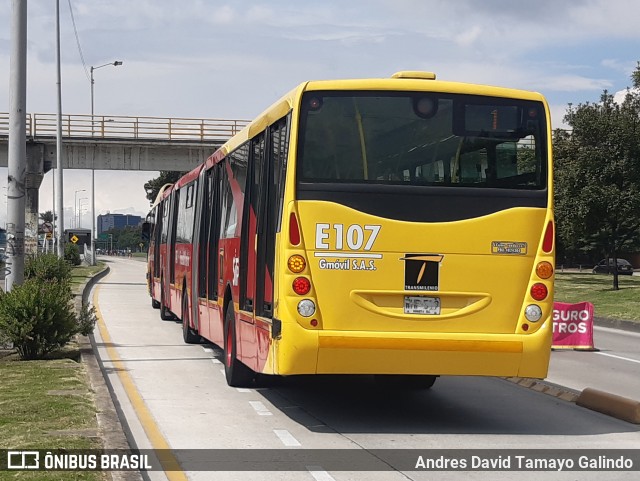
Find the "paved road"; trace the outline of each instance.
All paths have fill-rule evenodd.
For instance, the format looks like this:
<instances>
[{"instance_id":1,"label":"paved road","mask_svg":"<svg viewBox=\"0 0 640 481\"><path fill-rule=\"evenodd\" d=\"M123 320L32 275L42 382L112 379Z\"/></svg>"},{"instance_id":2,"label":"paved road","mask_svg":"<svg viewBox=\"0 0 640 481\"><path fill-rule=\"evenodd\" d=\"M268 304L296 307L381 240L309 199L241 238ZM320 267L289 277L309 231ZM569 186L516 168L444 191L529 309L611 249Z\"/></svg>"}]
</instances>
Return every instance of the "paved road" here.
<instances>
[{"instance_id":1,"label":"paved road","mask_svg":"<svg viewBox=\"0 0 640 481\"><path fill-rule=\"evenodd\" d=\"M547 381L579 391L589 387L598 389L636 400L640 400L640 333L612 329L595 326L594 331L594 344L597 351L553 351Z\"/></svg>"},{"instance_id":2,"label":"paved road","mask_svg":"<svg viewBox=\"0 0 640 481\"><path fill-rule=\"evenodd\" d=\"M367 377L284 380L268 388L236 389L226 386L219 349L210 345L184 345L179 323L159 320L158 311L151 308L144 278L145 265L135 260L108 258L111 272L93 291L103 324L96 336L99 353L135 444L140 448L169 446L173 449L213 448L246 449L280 449L284 456L292 450L323 449L351 450L353 471L331 469L332 460L317 460L301 471L228 472L149 472L150 480L311 480L321 481L368 480L512 480L516 474L519 480L637 480L638 472L431 472L406 470L406 464L370 455L377 449L450 449L459 454L464 449L490 448L495 449L631 449L640 447L640 428L498 378L448 377L439 379L432 390L421 392L382 391ZM600 378L593 365L615 361L604 356L570 352L553 353L553 381L571 377L561 363L566 359L587 360L591 379L595 382ZM366 472L356 470L361 453L391 470ZM239 464L265 451L233 451L230 456ZM199 454L179 452L176 456L183 466ZM607 340L617 353L626 352ZM615 378L607 371L606 378Z\"/></svg>"}]
</instances>

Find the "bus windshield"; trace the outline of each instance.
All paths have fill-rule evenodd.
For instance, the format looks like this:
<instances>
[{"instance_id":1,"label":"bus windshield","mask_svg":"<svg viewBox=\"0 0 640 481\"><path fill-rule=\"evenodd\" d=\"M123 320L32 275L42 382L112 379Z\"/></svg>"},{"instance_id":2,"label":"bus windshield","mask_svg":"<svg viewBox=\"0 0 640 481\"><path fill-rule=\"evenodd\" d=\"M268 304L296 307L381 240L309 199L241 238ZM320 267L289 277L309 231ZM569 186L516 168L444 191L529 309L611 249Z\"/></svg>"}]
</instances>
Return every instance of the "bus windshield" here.
<instances>
[{"instance_id":1,"label":"bus windshield","mask_svg":"<svg viewBox=\"0 0 640 481\"><path fill-rule=\"evenodd\" d=\"M546 123L544 106L541 102L471 95L418 92L311 91L304 94L302 101L297 175L299 183L355 183L362 184L487 187L510 189L544 190L547 182Z\"/></svg>"}]
</instances>

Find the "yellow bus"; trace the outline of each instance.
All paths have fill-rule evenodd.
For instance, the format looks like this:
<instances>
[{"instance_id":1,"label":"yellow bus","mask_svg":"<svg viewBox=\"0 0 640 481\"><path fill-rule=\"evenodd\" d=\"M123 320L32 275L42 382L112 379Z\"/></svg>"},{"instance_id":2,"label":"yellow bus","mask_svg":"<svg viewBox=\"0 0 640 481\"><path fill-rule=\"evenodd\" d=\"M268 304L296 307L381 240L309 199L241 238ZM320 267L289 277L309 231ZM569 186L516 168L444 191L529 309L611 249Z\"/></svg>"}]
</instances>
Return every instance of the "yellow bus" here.
<instances>
[{"instance_id":1,"label":"yellow bus","mask_svg":"<svg viewBox=\"0 0 640 481\"><path fill-rule=\"evenodd\" d=\"M388 79L309 81L289 92L177 184L165 200L171 204L167 242L168 251L176 251L171 282L163 280L167 308L182 320L187 343L204 337L224 348L227 383L235 386L250 383L256 373L280 375L315 374L372 374L382 382L429 388L439 375L515 376L546 377L551 346L554 260L554 231L550 118L548 106L541 93L437 80L431 72L399 72ZM191 204L192 214L180 211Z\"/></svg>"}]
</instances>

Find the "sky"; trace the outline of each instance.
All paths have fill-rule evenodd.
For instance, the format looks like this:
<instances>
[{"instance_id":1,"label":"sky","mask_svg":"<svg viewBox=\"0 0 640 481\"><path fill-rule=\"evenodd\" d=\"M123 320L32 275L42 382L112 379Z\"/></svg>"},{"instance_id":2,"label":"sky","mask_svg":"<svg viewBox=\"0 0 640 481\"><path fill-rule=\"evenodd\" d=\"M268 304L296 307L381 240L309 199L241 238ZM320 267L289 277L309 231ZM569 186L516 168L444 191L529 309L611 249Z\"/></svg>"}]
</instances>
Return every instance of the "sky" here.
<instances>
[{"instance_id":1,"label":"sky","mask_svg":"<svg viewBox=\"0 0 640 481\"><path fill-rule=\"evenodd\" d=\"M631 83L630 76L640 58L640 3L636 0L539 0L533 1L497 0L260 0L60 0L62 95L62 114L90 114L89 67L120 60L124 65L95 70L95 115L111 115L227 119L251 119L296 85L307 80L386 77L400 70L432 70L440 79L518 88L543 92L551 106L553 127L564 127L563 117L569 104L597 102L603 90L622 93ZM25 0L28 4L27 113L56 113L55 0ZM146 214L149 205L142 185L158 172L96 172L96 214L115 213ZM0 0L0 113L9 111L9 75L12 0ZM75 200L90 196L91 171L64 170L65 225L72 219ZM40 212L52 208L52 174L46 174L40 193ZM6 189L2 189L3 201L0 205L0 226L6 221ZM0 187L7 187L6 169L0 169ZM83 228L91 225L88 211L82 218ZM86 211L91 201L80 201ZM77 31L76 39L70 6Z\"/></svg>"}]
</instances>

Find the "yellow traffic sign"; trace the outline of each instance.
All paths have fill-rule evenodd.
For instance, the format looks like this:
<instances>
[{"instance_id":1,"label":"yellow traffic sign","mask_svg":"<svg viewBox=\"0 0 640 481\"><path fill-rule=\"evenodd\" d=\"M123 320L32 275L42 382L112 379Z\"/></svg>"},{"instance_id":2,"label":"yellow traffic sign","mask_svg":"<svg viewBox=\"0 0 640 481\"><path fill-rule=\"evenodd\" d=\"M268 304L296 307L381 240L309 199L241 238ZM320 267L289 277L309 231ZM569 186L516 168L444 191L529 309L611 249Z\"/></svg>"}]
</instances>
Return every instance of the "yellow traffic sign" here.
<instances>
[{"instance_id":1,"label":"yellow traffic sign","mask_svg":"<svg viewBox=\"0 0 640 481\"><path fill-rule=\"evenodd\" d=\"M75 235L73 235L70 240L75 244L79 241L79 238Z\"/></svg>"}]
</instances>

